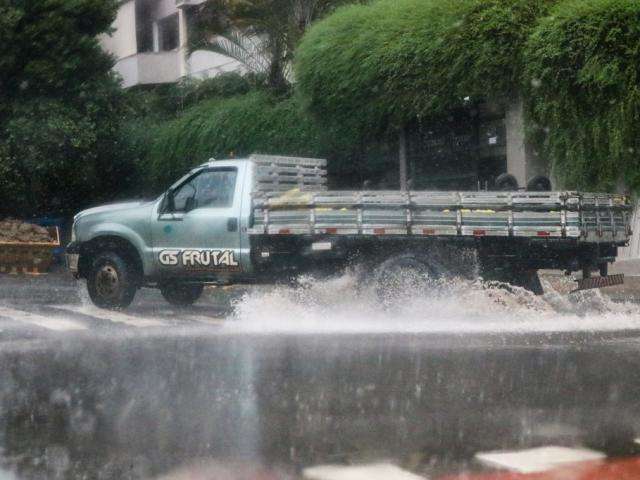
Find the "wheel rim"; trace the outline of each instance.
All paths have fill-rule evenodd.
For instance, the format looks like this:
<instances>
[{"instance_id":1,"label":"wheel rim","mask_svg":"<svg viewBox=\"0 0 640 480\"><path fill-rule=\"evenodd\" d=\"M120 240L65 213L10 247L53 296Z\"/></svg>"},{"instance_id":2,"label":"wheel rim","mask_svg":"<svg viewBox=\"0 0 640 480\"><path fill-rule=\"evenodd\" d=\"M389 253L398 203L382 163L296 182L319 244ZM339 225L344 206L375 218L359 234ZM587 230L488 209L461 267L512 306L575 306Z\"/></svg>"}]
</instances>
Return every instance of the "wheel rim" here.
<instances>
[{"instance_id":1,"label":"wheel rim","mask_svg":"<svg viewBox=\"0 0 640 480\"><path fill-rule=\"evenodd\" d=\"M111 265L103 265L98 271L96 275L96 289L99 295L103 297L112 298L118 295L120 287L120 283L117 270Z\"/></svg>"}]
</instances>

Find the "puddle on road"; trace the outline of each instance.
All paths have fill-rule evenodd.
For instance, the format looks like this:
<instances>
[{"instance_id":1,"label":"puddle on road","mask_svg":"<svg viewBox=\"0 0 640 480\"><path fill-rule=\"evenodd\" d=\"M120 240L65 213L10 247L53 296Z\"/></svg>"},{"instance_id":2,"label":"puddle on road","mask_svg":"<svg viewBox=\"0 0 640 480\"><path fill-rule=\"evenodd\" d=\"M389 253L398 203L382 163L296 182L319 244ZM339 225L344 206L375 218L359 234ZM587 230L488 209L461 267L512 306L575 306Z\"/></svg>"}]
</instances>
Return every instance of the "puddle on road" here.
<instances>
[{"instance_id":1,"label":"puddle on road","mask_svg":"<svg viewBox=\"0 0 640 480\"><path fill-rule=\"evenodd\" d=\"M541 445L588 446L600 451L629 452L624 450L640 432L637 378L628 374L640 361L637 351L619 352L607 345L516 349L508 347L434 348L420 336L376 335L190 335L115 337L111 338L78 337L29 352L0 352L0 467L15 473L20 480L96 478L102 480L194 479L231 480L235 477L207 476L207 472L224 472L239 462L265 475L238 479L281 479L310 465L391 459L419 473L449 473L477 469L473 457L479 451L537 447Z\"/></svg>"}]
</instances>

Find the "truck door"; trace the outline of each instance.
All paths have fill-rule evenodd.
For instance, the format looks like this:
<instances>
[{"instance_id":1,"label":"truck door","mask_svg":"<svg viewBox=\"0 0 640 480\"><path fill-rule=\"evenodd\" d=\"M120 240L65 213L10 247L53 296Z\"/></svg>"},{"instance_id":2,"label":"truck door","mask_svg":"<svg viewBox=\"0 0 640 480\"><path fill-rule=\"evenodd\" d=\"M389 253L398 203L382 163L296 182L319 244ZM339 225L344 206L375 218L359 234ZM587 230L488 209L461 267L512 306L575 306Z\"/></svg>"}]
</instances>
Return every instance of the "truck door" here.
<instances>
[{"instance_id":1,"label":"truck door","mask_svg":"<svg viewBox=\"0 0 640 480\"><path fill-rule=\"evenodd\" d=\"M182 276L209 279L220 279L240 273L240 233L239 218L241 210L242 191L239 168L235 167L209 167L198 171L170 191L165 200L159 207L156 220L152 222L152 234L155 260L162 276Z\"/></svg>"}]
</instances>

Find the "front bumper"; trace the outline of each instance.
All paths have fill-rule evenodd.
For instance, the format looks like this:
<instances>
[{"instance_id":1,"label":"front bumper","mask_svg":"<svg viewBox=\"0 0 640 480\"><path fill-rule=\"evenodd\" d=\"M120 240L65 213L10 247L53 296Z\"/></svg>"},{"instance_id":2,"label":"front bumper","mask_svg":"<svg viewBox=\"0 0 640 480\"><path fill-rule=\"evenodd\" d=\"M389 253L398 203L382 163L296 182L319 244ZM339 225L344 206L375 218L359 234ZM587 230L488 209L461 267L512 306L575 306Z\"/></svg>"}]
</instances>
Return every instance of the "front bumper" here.
<instances>
[{"instance_id":1,"label":"front bumper","mask_svg":"<svg viewBox=\"0 0 640 480\"><path fill-rule=\"evenodd\" d=\"M79 253L80 251L79 244L75 242L71 242L71 243L67 245L65 252L65 260L68 270L72 273L77 276L78 272L78 267L80 254Z\"/></svg>"}]
</instances>

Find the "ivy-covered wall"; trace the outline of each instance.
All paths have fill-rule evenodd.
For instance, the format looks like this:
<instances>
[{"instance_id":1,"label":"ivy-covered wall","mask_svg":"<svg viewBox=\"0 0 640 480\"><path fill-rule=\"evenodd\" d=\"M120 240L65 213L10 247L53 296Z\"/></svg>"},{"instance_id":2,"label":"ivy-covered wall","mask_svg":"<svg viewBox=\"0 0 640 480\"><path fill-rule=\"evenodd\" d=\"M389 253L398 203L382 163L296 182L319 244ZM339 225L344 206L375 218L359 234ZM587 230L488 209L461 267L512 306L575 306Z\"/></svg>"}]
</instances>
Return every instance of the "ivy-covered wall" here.
<instances>
[{"instance_id":1,"label":"ivy-covered wall","mask_svg":"<svg viewBox=\"0 0 640 480\"><path fill-rule=\"evenodd\" d=\"M640 188L640 175L637 158L640 123L638 119L638 75L640 48L640 3L635 0L460 0L452 3L435 0L378 0L370 4L345 7L313 27L304 38L296 54L297 86L309 111L323 124L337 125L361 138L378 138L417 118L424 122L435 121L455 108L482 97L505 106L524 98L526 131L537 152L548 159L556 176L566 187L612 189L622 183L634 189Z\"/></svg>"},{"instance_id":2,"label":"ivy-covered wall","mask_svg":"<svg viewBox=\"0 0 640 480\"><path fill-rule=\"evenodd\" d=\"M640 183L640 2L632 0L569 0L558 3L549 16L541 19L528 41L524 54L526 68L522 84L527 103L529 132L545 155L552 159L555 174L570 188L613 189L620 184L637 191Z\"/></svg>"}]
</instances>

